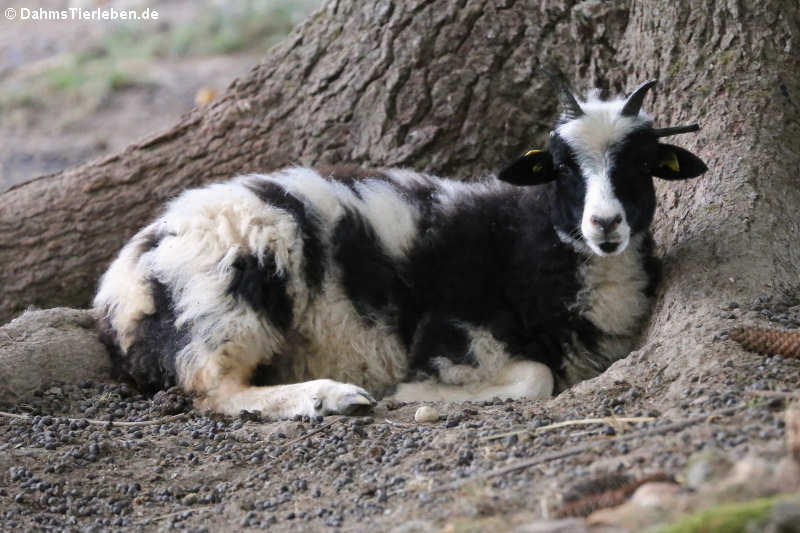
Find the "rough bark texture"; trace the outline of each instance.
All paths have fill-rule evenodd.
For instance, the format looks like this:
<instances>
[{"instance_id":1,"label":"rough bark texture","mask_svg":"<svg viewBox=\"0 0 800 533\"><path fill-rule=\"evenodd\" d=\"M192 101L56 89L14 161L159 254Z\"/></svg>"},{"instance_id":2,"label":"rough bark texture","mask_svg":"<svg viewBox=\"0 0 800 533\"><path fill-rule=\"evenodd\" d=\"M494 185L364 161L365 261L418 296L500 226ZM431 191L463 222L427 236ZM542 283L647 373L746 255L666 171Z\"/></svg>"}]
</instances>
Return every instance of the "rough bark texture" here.
<instances>
[{"instance_id":1,"label":"rough bark texture","mask_svg":"<svg viewBox=\"0 0 800 533\"><path fill-rule=\"evenodd\" d=\"M39 311L29 311L0 328L0 401L14 401L57 381L73 383L94 379L107 380L110 376L110 361L106 349L98 340L94 328L94 319L88 311L60 308Z\"/></svg>"},{"instance_id":2,"label":"rough bark texture","mask_svg":"<svg viewBox=\"0 0 800 533\"><path fill-rule=\"evenodd\" d=\"M525 148L544 143L555 106L551 91L537 71L541 60L560 63L581 90L595 85L616 94L646 78L659 78L660 84L646 103L659 127L699 120L704 130L674 140L704 157L711 170L701 178L688 183L660 183L656 238L666 259L666 276L645 341L638 355L619 363L609 376L624 376L645 359L678 395L688 358L705 356L689 363L712 373L720 348L709 347L711 336L728 325L715 316L720 304L733 300L745 302L760 295L797 295L800 247L795 244L800 218L796 170L800 165L800 55L798 51L800 8L794 0L770 0L757 6L735 1L665 3L655 0L610 5L597 0L528 2L471 0L440 2L421 0L364 2L333 0L207 110L189 113L172 129L133 146L118 155L29 183L0 196L0 319L7 319L29 304L85 306L89 301L97 278L121 244L171 196L183 188L251 171L268 171L288 164L321 164L345 161L407 166L466 179L494 169Z\"/></svg>"},{"instance_id":3,"label":"rough bark texture","mask_svg":"<svg viewBox=\"0 0 800 533\"><path fill-rule=\"evenodd\" d=\"M704 177L684 184L660 183L655 236L665 259L665 276L645 342L639 353L618 363L605 379L623 378L648 361L659 381L670 387L662 391L677 400L684 397L689 377L717 374L731 352L740 353L731 343L711 342L715 335L730 328L732 323L719 310L733 302L746 306L758 298L797 299L800 279L800 248L796 245L800 215L796 207L800 201L796 171L800 162L800 81L794 73L799 72L800 7L796 2L776 0L757 5L734 1L706 3L695 1L666 4L655 1L633 3L619 58L630 74L629 81L657 76L661 81L655 103L648 107L660 123L684 123L699 119L704 129L698 134L678 137L673 141L703 156L711 170Z\"/></svg>"}]
</instances>

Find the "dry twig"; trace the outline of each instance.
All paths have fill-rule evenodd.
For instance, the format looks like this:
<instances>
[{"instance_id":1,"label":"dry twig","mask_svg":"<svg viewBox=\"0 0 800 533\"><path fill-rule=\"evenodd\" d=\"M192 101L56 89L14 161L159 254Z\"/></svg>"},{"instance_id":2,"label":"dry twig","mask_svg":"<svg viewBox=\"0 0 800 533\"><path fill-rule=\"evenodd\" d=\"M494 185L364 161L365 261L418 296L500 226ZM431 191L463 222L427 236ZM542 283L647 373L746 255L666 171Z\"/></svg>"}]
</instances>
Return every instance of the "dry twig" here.
<instances>
[{"instance_id":1,"label":"dry twig","mask_svg":"<svg viewBox=\"0 0 800 533\"><path fill-rule=\"evenodd\" d=\"M779 391L759 390L751 390L747 391L744 391L746 395L750 396L763 397L781 398L790 399L800 399L800 391L786 392Z\"/></svg>"},{"instance_id":2,"label":"dry twig","mask_svg":"<svg viewBox=\"0 0 800 533\"><path fill-rule=\"evenodd\" d=\"M622 424L629 423L650 422L657 419L654 417L606 417L602 418L594 418L570 420L560 422L534 428L527 428L483 437L479 440L484 441L494 440L506 437L517 435L528 432L538 433L553 429L575 425L607 424L615 428L620 428Z\"/></svg>"},{"instance_id":3,"label":"dry twig","mask_svg":"<svg viewBox=\"0 0 800 533\"><path fill-rule=\"evenodd\" d=\"M306 439L332 426L340 421L342 419L338 418L330 422L322 425L296 438L291 440L281 446L288 447ZM279 457L281 457L286 453L288 453L288 449Z\"/></svg>"}]
</instances>

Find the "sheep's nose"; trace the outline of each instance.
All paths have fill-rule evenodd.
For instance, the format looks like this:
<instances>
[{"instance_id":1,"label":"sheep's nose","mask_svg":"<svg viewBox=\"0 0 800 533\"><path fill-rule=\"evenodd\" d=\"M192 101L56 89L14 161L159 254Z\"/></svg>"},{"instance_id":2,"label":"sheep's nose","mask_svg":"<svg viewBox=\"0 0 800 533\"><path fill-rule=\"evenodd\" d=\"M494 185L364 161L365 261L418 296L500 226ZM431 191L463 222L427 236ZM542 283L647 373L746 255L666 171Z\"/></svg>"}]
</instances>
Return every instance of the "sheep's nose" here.
<instances>
[{"instance_id":1,"label":"sheep's nose","mask_svg":"<svg viewBox=\"0 0 800 533\"><path fill-rule=\"evenodd\" d=\"M618 214L612 217L605 217L591 216L590 220L593 225L598 226L602 229L605 234L612 232L622 221L622 216Z\"/></svg>"}]
</instances>

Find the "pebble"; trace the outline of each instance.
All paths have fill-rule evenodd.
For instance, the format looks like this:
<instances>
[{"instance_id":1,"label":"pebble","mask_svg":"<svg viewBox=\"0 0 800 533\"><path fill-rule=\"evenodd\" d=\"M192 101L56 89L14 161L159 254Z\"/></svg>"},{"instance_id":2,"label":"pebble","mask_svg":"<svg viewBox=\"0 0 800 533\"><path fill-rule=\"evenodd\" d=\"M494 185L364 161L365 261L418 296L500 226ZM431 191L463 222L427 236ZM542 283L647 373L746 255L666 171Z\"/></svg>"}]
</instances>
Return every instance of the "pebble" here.
<instances>
[{"instance_id":1,"label":"pebble","mask_svg":"<svg viewBox=\"0 0 800 533\"><path fill-rule=\"evenodd\" d=\"M416 411L414 415L414 420L419 423L430 423L438 421L440 417L439 412L435 408L428 406L420 406Z\"/></svg>"}]
</instances>

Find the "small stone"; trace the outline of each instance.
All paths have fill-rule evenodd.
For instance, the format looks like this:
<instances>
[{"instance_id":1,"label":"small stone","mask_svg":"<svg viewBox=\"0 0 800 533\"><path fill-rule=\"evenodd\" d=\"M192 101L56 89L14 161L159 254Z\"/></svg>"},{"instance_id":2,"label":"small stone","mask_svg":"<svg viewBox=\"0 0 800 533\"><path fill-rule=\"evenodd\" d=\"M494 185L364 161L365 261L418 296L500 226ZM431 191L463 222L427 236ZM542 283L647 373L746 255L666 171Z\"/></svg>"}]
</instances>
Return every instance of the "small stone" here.
<instances>
[{"instance_id":1,"label":"small stone","mask_svg":"<svg viewBox=\"0 0 800 533\"><path fill-rule=\"evenodd\" d=\"M370 425L374 423L374 419L373 418L368 416L363 416L365 417L357 417L353 419L352 424L355 426L363 426Z\"/></svg>"},{"instance_id":2,"label":"small stone","mask_svg":"<svg viewBox=\"0 0 800 533\"><path fill-rule=\"evenodd\" d=\"M462 419L462 415L448 415L445 422L445 427L450 428L458 426Z\"/></svg>"},{"instance_id":3,"label":"small stone","mask_svg":"<svg viewBox=\"0 0 800 533\"><path fill-rule=\"evenodd\" d=\"M415 421L419 423L429 423L438 421L440 416L437 410L429 406L423 406L418 408L414 416Z\"/></svg>"},{"instance_id":4,"label":"small stone","mask_svg":"<svg viewBox=\"0 0 800 533\"><path fill-rule=\"evenodd\" d=\"M375 447L370 448L368 452L369 456L374 458L383 456L385 452L383 448L375 446Z\"/></svg>"},{"instance_id":5,"label":"small stone","mask_svg":"<svg viewBox=\"0 0 800 533\"><path fill-rule=\"evenodd\" d=\"M184 505L194 505L198 500L198 494L196 493L187 493L182 499L183 506Z\"/></svg>"},{"instance_id":6,"label":"small stone","mask_svg":"<svg viewBox=\"0 0 800 533\"><path fill-rule=\"evenodd\" d=\"M406 404L404 402L400 402L392 399L387 399L385 405L386 405L386 409L390 411L396 410L400 408Z\"/></svg>"},{"instance_id":7,"label":"small stone","mask_svg":"<svg viewBox=\"0 0 800 533\"><path fill-rule=\"evenodd\" d=\"M631 502L642 507L656 507L669 508L672 507L665 502L672 502L677 494L682 490L679 484L667 482L650 482L642 485L635 491L631 498Z\"/></svg>"},{"instance_id":8,"label":"small stone","mask_svg":"<svg viewBox=\"0 0 800 533\"><path fill-rule=\"evenodd\" d=\"M730 462L727 457L716 451L712 451L702 452L691 457L685 472L686 486L695 490L699 489L702 485L713 482L717 482L730 470L731 466Z\"/></svg>"}]
</instances>

